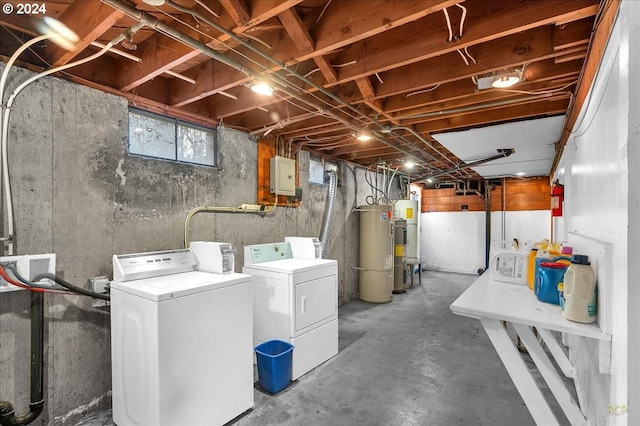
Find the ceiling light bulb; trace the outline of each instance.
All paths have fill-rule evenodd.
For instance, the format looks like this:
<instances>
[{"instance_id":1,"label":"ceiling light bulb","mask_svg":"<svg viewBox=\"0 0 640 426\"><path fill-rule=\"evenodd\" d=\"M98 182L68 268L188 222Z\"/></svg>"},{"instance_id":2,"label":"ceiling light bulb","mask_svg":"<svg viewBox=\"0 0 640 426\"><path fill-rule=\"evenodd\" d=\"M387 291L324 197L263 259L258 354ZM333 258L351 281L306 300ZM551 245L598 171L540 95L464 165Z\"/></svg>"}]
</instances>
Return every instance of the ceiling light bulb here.
<instances>
[{"instance_id":1,"label":"ceiling light bulb","mask_svg":"<svg viewBox=\"0 0 640 426\"><path fill-rule=\"evenodd\" d=\"M519 176L525 176L526 174L526 172L517 172L516 175Z\"/></svg>"},{"instance_id":2,"label":"ceiling light bulb","mask_svg":"<svg viewBox=\"0 0 640 426\"><path fill-rule=\"evenodd\" d=\"M39 24L39 31L44 35L50 36L51 41L66 50L72 50L75 46L79 39L78 35L64 24L54 18L48 17L44 17L42 21Z\"/></svg>"},{"instance_id":3,"label":"ceiling light bulb","mask_svg":"<svg viewBox=\"0 0 640 426\"><path fill-rule=\"evenodd\" d=\"M499 76L491 83L494 88L507 88L512 86L520 82L520 77L517 73L508 74Z\"/></svg>"},{"instance_id":4,"label":"ceiling light bulb","mask_svg":"<svg viewBox=\"0 0 640 426\"><path fill-rule=\"evenodd\" d=\"M273 94L273 89L268 85L264 83L256 83L251 86L251 90L256 93L263 95L270 96Z\"/></svg>"},{"instance_id":5,"label":"ceiling light bulb","mask_svg":"<svg viewBox=\"0 0 640 426\"><path fill-rule=\"evenodd\" d=\"M143 2L149 5L154 6L160 6L164 5L165 1L166 0L143 0Z\"/></svg>"},{"instance_id":6,"label":"ceiling light bulb","mask_svg":"<svg viewBox=\"0 0 640 426\"><path fill-rule=\"evenodd\" d=\"M405 161L405 167L409 169L410 169L414 167L415 163L411 161L407 161L406 163Z\"/></svg>"},{"instance_id":7,"label":"ceiling light bulb","mask_svg":"<svg viewBox=\"0 0 640 426\"><path fill-rule=\"evenodd\" d=\"M371 140L372 138L372 136L366 133L361 133L356 136L357 141L366 142Z\"/></svg>"}]
</instances>

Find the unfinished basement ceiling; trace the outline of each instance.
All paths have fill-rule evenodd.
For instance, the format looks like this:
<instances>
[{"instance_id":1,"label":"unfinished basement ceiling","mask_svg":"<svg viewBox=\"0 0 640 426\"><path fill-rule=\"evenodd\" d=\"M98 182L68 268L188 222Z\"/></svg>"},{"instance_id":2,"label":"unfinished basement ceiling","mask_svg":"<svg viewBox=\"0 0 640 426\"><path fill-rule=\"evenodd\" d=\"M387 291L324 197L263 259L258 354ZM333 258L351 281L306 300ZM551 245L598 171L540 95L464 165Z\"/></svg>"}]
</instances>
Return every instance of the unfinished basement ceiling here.
<instances>
[{"instance_id":1,"label":"unfinished basement ceiling","mask_svg":"<svg viewBox=\"0 0 640 426\"><path fill-rule=\"evenodd\" d=\"M592 35L603 11L612 6L608 0L465 0L168 0L156 7L139 0L60 0L46 2L47 14L61 21L77 33L81 40L70 53L45 40L20 56L19 65L40 69L71 63L98 51L104 45L122 34L113 50L86 64L68 69L60 77L128 98L132 105L206 125L222 124L264 138L274 138L294 153L299 148L312 151L314 156L352 162L366 167L381 162L395 168L410 160L418 164L411 174L418 180L435 174L454 179L480 178L488 168L467 169L461 162L479 156L473 141L456 143L455 149L432 135L473 130L476 138L496 125L549 117L564 117L576 92ZM6 61L24 42L34 37L40 16L6 14L0 15L0 53ZM524 80L509 89L481 88L487 85L488 77L503 71L520 72ZM248 86L261 79L275 88L272 96L255 94ZM354 136L361 129L375 138L367 143L356 140ZM523 145L517 152L543 148ZM545 150L540 159L558 155Z\"/></svg>"}]
</instances>

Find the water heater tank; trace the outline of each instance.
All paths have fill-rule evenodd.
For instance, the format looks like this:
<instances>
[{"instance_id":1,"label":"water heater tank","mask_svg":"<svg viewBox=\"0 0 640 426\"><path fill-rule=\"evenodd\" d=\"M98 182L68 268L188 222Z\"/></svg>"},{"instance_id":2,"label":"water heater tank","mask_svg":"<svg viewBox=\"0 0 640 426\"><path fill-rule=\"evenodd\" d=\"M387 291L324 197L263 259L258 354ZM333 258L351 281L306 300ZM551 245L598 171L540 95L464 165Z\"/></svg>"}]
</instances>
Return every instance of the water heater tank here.
<instances>
[{"instance_id":1,"label":"water heater tank","mask_svg":"<svg viewBox=\"0 0 640 426\"><path fill-rule=\"evenodd\" d=\"M419 208L417 200L398 200L395 204L396 217L407 221L407 240L405 254L408 263L416 263L415 261L420 258L419 247Z\"/></svg>"},{"instance_id":2,"label":"water heater tank","mask_svg":"<svg viewBox=\"0 0 640 426\"><path fill-rule=\"evenodd\" d=\"M393 272L394 262L393 247L394 243L393 222L393 205L381 204L377 205L364 205L357 208L360 213L360 240L359 263L359 296L361 300L374 303L385 303L391 301L393 286Z\"/></svg>"}]
</instances>

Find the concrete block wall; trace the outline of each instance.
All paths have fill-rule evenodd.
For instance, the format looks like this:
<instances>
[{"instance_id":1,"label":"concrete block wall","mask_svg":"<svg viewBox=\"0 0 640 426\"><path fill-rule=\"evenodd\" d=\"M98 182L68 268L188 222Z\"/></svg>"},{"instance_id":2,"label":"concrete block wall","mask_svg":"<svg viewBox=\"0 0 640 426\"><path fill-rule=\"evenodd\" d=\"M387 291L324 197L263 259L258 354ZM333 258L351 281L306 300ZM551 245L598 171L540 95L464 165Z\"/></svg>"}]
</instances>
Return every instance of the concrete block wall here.
<instances>
[{"instance_id":1,"label":"concrete block wall","mask_svg":"<svg viewBox=\"0 0 640 426\"><path fill-rule=\"evenodd\" d=\"M188 212L196 206L237 206L242 203L256 203L257 144L243 132L223 128L219 130L220 168L213 169L127 155L127 100L52 77L45 77L31 85L17 98L10 122L9 154L16 227L16 254L55 253L57 257L57 274L77 285L88 287L91 276L112 275L112 255L183 247L184 222ZM78 296L47 295L45 299L45 409L36 424L70 425L87 413L110 407L111 371L109 309L92 307L91 299ZM190 240L228 241L237 249L236 272L242 269L244 245L280 241L286 236L319 236L328 186L308 184L309 153L302 152L299 165L304 196L300 208L280 208L266 216L235 214L201 214L193 217ZM27 411L29 399L29 298L26 290L1 294L0 302L0 398L14 403L19 414ZM339 305L357 297L357 272L351 267L357 265L359 224L351 206L364 202L366 185L362 172L340 163L341 184L336 195L336 206L327 257L339 261ZM8 92L33 73L16 67L10 72Z\"/></svg>"}]
</instances>

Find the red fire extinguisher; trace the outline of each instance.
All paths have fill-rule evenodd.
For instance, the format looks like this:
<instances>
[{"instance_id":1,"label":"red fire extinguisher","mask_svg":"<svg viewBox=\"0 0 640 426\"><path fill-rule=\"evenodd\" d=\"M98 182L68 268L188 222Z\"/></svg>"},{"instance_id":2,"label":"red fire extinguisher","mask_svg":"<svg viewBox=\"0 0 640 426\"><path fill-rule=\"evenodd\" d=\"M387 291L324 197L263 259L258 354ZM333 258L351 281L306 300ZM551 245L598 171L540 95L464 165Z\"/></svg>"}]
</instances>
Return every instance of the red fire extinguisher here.
<instances>
[{"instance_id":1,"label":"red fire extinguisher","mask_svg":"<svg viewBox=\"0 0 640 426\"><path fill-rule=\"evenodd\" d=\"M563 212L564 187L564 186L557 181L553 182L551 189L551 208L552 216L557 217L562 216Z\"/></svg>"}]
</instances>

